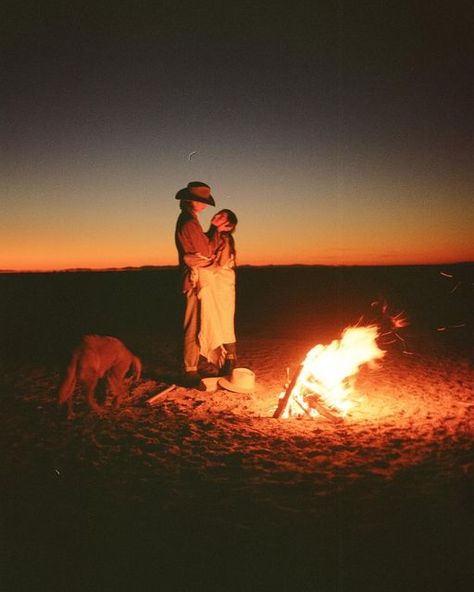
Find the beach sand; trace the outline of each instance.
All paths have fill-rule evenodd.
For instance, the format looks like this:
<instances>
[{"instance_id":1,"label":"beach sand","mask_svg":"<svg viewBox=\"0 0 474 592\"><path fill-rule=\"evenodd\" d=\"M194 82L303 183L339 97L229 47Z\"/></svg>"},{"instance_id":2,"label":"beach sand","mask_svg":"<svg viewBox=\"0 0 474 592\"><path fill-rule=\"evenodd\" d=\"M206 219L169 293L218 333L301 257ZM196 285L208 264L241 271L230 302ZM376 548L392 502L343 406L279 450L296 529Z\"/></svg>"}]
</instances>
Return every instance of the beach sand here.
<instances>
[{"instance_id":1,"label":"beach sand","mask_svg":"<svg viewBox=\"0 0 474 592\"><path fill-rule=\"evenodd\" d=\"M176 379L179 368L179 304L176 269L118 272L1 275L2 301L1 437L2 441L2 590L306 590L310 591L471 590L474 585L474 383L472 333L473 265L357 268L292 267L239 268L236 326L240 366L251 368L257 376L256 393L204 392L176 386L151 408L145 402ZM403 310L410 324L398 333L405 339L385 346L386 354L376 369L362 367L355 381L357 405L341 423L322 418L272 418L289 369L294 374L309 348L339 338L344 328L370 316L370 302L385 297L394 313ZM130 387L130 397L122 408L96 417L79 394L75 396L76 419L68 421L56 404L58 386L72 348L86 332L118 336L144 363L143 378Z\"/></svg>"}]
</instances>

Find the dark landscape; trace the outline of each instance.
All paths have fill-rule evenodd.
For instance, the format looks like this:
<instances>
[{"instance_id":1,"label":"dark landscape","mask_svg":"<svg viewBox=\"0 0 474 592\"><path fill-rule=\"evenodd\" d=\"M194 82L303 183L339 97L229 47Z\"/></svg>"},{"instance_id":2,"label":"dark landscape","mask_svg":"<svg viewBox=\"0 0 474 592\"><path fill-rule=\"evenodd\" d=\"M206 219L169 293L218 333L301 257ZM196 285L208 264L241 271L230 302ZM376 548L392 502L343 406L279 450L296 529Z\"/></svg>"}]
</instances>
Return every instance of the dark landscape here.
<instances>
[{"instance_id":1,"label":"dark landscape","mask_svg":"<svg viewBox=\"0 0 474 592\"><path fill-rule=\"evenodd\" d=\"M468 591L474 587L474 402L473 339L474 264L386 267L239 267L236 328L240 365L255 371L259 389L251 396L220 390L210 393L176 387L157 406L147 406L144 401L178 378L180 319L177 272L176 268L98 272L8 273L0 274L1 394L1 589L6 591L79 590L282 590L336 592L371 591ZM371 303L384 298L394 313L403 311L408 320L377 369L362 368L355 383L363 402L353 415L338 424L326 419L272 419L288 368L293 373L312 346L339 338L343 329L371 316ZM89 411L83 396L75 395L76 418L70 421L57 405L57 390L73 348L84 334L112 335L122 340L144 363L142 380L130 386L130 398L122 408L97 416Z\"/></svg>"}]
</instances>

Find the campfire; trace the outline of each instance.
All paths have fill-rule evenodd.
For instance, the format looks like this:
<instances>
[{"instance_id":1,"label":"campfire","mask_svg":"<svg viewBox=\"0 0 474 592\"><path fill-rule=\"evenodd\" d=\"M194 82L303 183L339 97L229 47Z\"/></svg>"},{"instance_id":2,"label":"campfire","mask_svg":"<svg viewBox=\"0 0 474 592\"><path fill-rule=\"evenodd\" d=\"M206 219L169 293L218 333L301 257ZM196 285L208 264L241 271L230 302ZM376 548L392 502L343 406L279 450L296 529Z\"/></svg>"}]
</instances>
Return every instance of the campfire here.
<instances>
[{"instance_id":1,"label":"campfire","mask_svg":"<svg viewBox=\"0 0 474 592\"><path fill-rule=\"evenodd\" d=\"M379 336L379 328L375 325L363 326L347 327L339 340L335 340L327 346L318 344L308 352L305 359L291 380L287 383L286 388L280 395L278 405L273 417L278 418L285 418L305 415L311 417L323 416L340 421L354 405L353 398L355 377L360 367L366 364L376 367L376 362L384 356L385 352L379 348L376 341Z\"/></svg>"}]
</instances>

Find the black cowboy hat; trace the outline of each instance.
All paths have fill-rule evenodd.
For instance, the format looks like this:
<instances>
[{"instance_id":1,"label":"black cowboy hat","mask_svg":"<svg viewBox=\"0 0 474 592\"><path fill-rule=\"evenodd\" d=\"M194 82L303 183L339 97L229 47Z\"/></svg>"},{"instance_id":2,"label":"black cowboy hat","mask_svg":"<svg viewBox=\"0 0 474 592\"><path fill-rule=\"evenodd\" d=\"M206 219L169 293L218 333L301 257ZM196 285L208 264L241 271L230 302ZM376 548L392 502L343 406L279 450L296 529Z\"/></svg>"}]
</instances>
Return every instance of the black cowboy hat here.
<instances>
[{"instance_id":1,"label":"black cowboy hat","mask_svg":"<svg viewBox=\"0 0 474 592\"><path fill-rule=\"evenodd\" d=\"M208 204L208 205L215 206L215 202L214 199L210 193L210 188L206 183L194 181L189 183L186 188L184 188L177 192L175 198L179 200L192 201L196 201Z\"/></svg>"}]
</instances>

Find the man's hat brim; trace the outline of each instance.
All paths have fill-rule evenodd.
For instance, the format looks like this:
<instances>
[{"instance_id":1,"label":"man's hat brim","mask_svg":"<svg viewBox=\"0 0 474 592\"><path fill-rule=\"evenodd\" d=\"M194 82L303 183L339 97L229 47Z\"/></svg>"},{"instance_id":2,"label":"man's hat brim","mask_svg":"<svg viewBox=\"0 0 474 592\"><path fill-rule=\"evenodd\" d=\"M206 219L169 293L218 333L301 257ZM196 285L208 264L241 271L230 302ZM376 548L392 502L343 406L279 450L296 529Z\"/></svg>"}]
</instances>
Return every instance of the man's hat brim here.
<instances>
[{"instance_id":1,"label":"man's hat brim","mask_svg":"<svg viewBox=\"0 0 474 592\"><path fill-rule=\"evenodd\" d=\"M223 377L218 379L217 384L221 387L227 390L234 392L245 394L250 394L255 392L258 388L256 382L252 387L246 388L235 384L230 381L227 378Z\"/></svg>"},{"instance_id":2,"label":"man's hat brim","mask_svg":"<svg viewBox=\"0 0 474 592\"><path fill-rule=\"evenodd\" d=\"M175 197L177 200L190 201L195 201L208 204L208 205L215 206L215 202L212 194L207 197L202 197L198 195L191 193L187 187L182 189L177 193Z\"/></svg>"}]
</instances>

